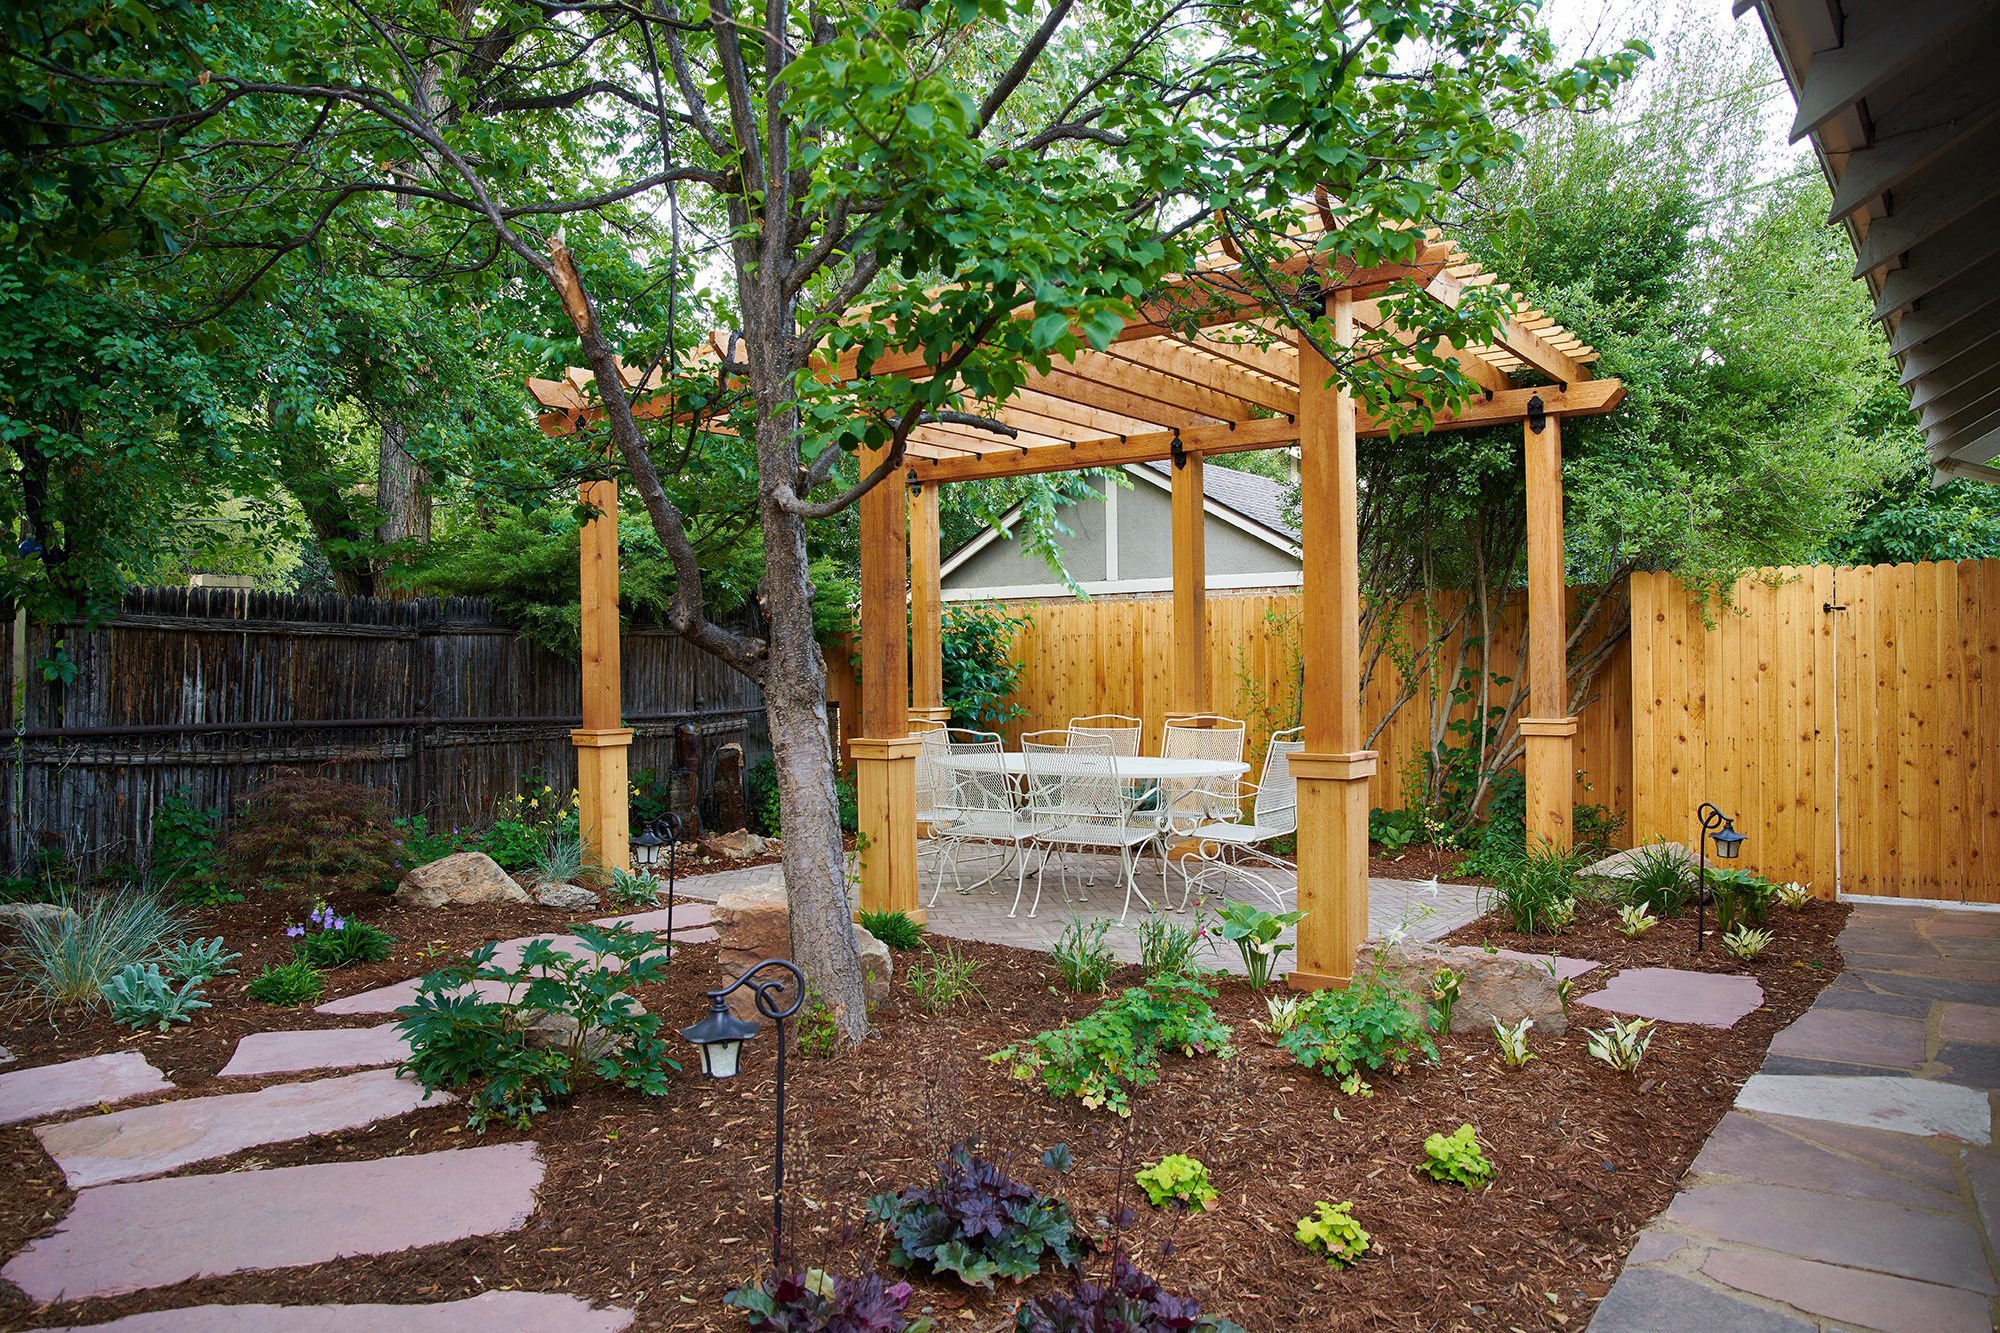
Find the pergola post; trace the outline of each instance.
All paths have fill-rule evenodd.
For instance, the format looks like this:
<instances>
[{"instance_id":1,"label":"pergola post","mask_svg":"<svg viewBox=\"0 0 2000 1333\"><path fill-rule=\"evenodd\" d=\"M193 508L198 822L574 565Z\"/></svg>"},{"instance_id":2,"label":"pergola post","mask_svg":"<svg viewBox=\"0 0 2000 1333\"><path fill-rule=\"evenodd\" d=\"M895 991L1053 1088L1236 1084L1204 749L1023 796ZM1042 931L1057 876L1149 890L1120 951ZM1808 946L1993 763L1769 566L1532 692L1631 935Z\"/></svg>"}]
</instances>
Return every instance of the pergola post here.
<instances>
[{"instance_id":1,"label":"pergola post","mask_svg":"<svg viewBox=\"0 0 2000 1333\"><path fill-rule=\"evenodd\" d=\"M1211 691L1207 668L1207 636L1204 479L1202 455L1177 449L1172 458L1171 543L1171 575L1173 602L1173 711L1184 714L1207 713L1211 705Z\"/></svg>"},{"instance_id":2,"label":"pergola post","mask_svg":"<svg viewBox=\"0 0 2000 1333\"><path fill-rule=\"evenodd\" d=\"M1567 618L1563 520L1562 467L1559 416L1548 414L1538 430L1533 413L1523 425L1527 525L1529 673L1529 705L1533 715L1519 722L1524 744L1528 847L1547 845L1566 853L1572 846L1573 744L1579 721L1567 711Z\"/></svg>"},{"instance_id":3,"label":"pergola post","mask_svg":"<svg viewBox=\"0 0 2000 1333\"><path fill-rule=\"evenodd\" d=\"M1299 417L1303 566L1302 693L1305 750L1290 760L1298 791L1298 907L1307 914L1299 925L1295 968L1288 980L1295 989L1314 989L1348 984L1367 933L1369 779L1376 770L1376 754L1363 748L1360 706L1361 612L1359 584L1356 405L1345 384L1328 385L1333 369L1307 339L1299 340ZM1346 347L1354 338L1352 293L1339 289L1327 303L1336 341Z\"/></svg>"},{"instance_id":4,"label":"pergola post","mask_svg":"<svg viewBox=\"0 0 2000 1333\"><path fill-rule=\"evenodd\" d=\"M909 715L913 722L948 722L950 715L943 698L940 520L938 486L913 479L909 486L908 515L909 542L911 703Z\"/></svg>"},{"instance_id":5,"label":"pergola post","mask_svg":"<svg viewBox=\"0 0 2000 1333\"><path fill-rule=\"evenodd\" d=\"M904 489L897 480L884 480L860 499L861 596L859 633L861 709L859 732L848 744L856 773L860 851L860 890L857 911L902 911L921 923L925 914L918 908L915 762L920 742L909 734L907 580L908 576L907 517ZM864 448L858 463L864 475L878 465L882 452Z\"/></svg>"},{"instance_id":6,"label":"pergola post","mask_svg":"<svg viewBox=\"0 0 2000 1333\"><path fill-rule=\"evenodd\" d=\"M586 483L579 489L582 502L596 511L580 534L581 662L581 726L570 734L577 752L580 831L587 859L605 870L629 870L628 751L635 733L621 724L619 592L618 499L615 480Z\"/></svg>"}]
</instances>

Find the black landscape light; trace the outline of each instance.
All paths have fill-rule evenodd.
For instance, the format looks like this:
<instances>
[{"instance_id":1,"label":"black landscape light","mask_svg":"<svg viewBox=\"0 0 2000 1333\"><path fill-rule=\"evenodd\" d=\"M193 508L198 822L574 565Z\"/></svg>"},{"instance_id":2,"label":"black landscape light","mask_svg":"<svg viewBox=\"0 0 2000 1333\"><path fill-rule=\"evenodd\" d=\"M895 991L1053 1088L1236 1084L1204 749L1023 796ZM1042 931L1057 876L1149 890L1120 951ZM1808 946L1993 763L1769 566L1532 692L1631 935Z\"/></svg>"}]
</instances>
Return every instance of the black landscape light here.
<instances>
[{"instance_id":1,"label":"black landscape light","mask_svg":"<svg viewBox=\"0 0 2000 1333\"><path fill-rule=\"evenodd\" d=\"M1697 893L1697 932L1695 952L1702 952L1705 933L1705 907L1708 897L1706 881L1706 861L1709 844L1712 840L1718 859L1736 860L1746 836L1735 830L1732 819L1724 814L1712 803L1704 803L1698 808L1697 815L1700 826L1699 863Z\"/></svg>"}]
</instances>

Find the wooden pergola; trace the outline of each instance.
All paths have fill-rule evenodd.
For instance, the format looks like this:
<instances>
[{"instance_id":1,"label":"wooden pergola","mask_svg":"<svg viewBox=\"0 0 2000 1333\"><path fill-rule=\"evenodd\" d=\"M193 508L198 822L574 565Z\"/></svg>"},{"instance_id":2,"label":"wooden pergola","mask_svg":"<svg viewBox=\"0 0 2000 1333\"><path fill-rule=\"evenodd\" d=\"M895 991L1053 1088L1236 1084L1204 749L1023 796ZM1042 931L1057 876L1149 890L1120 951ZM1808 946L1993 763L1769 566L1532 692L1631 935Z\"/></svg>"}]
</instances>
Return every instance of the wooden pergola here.
<instances>
[{"instance_id":1,"label":"wooden pergola","mask_svg":"<svg viewBox=\"0 0 2000 1333\"><path fill-rule=\"evenodd\" d=\"M1304 752L1290 761L1298 782L1298 944L1294 986L1344 985L1367 933L1369 779L1377 770L1360 711L1361 628L1356 441L1396 428L1361 409L1327 362L1241 275L1240 258L1219 250L1125 325L1111 345L1028 375L1026 387L1001 405L964 395L966 419L920 425L906 444L907 486L878 485L861 498L860 724L848 747L857 775L863 848L859 909L923 914L918 895L914 720L943 718L938 487L954 482L1168 460L1172 462L1173 710L1210 712L1213 683L1207 678L1203 474L1205 457L1297 444L1301 452ZM1523 720L1529 835L1568 848L1576 719L1567 713L1560 419L1611 412L1624 397L1619 381L1592 377L1595 351L1499 285L1513 311L1489 345L1435 348L1481 390L1463 409L1436 415L1432 431L1523 423L1527 507L1531 717ZM631 735L617 726L615 493L585 491L605 515L586 529L583 551L585 707L578 743L586 832L606 858L624 859L624 811L624 752ZM1356 271L1312 254L1308 230L1291 275L1315 280L1338 344L1353 345L1360 330L1381 330L1380 346L1411 345L1379 298L1410 283L1447 307L1495 280L1442 238L1427 232L1412 262ZM530 380L546 431L569 434L596 418L579 391L589 372L572 371L569 382ZM871 374L928 375L922 355L881 357ZM637 404L641 416L666 413L664 396ZM865 450L863 474L883 458ZM837 373L854 376L851 353Z\"/></svg>"}]
</instances>

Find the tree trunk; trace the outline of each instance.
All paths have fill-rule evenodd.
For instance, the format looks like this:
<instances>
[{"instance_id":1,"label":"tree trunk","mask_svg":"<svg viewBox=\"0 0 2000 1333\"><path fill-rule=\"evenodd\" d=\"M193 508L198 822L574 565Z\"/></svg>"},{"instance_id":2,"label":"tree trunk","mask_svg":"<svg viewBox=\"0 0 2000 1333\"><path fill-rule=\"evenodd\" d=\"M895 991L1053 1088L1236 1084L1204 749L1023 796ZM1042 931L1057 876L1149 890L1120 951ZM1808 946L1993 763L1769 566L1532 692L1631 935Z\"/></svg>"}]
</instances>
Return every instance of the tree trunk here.
<instances>
[{"instance_id":1,"label":"tree trunk","mask_svg":"<svg viewBox=\"0 0 2000 1333\"><path fill-rule=\"evenodd\" d=\"M383 422L380 435L377 486L378 525L375 539L384 546L399 544L429 545L431 529L431 501L428 492L429 474L406 450L407 430L402 420L391 417ZM375 580L381 594L391 597L408 597L411 593L391 579ZM404 563L385 554L382 564Z\"/></svg>"}]
</instances>

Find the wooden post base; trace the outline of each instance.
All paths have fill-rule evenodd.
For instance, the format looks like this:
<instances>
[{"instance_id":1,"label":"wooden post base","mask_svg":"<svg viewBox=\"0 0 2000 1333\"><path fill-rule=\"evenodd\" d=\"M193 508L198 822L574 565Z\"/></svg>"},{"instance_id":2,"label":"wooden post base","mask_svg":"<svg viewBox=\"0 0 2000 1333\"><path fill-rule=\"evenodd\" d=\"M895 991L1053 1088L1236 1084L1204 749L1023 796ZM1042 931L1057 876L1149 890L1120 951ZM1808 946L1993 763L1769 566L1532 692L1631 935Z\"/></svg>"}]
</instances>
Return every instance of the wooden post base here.
<instances>
[{"instance_id":1,"label":"wooden post base","mask_svg":"<svg viewBox=\"0 0 2000 1333\"><path fill-rule=\"evenodd\" d=\"M1566 853L1572 848L1572 815L1574 795L1574 737L1579 726L1576 717L1549 719L1523 719L1519 725L1524 743L1527 848L1549 846Z\"/></svg>"},{"instance_id":2,"label":"wooden post base","mask_svg":"<svg viewBox=\"0 0 2000 1333\"><path fill-rule=\"evenodd\" d=\"M1356 960L1368 934L1368 846L1369 778L1376 772L1377 755L1369 750L1340 754L1297 754L1290 759L1298 790L1298 907L1307 914L1298 926L1294 969L1286 980L1293 989L1307 990L1346 986L1354 974Z\"/></svg>"},{"instance_id":3,"label":"wooden post base","mask_svg":"<svg viewBox=\"0 0 2000 1333\"><path fill-rule=\"evenodd\" d=\"M855 737L848 743L856 774L860 837L860 886L856 911L901 911L920 924L927 918L919 905L917 866L916 759L922 743L914 736L878 738Z\"/></svg>"},{"instance_id":4,"label":"wooden post base","mask_svg":"<svg viewBox=\"0 0 2000 1333\"><path fill-rule=\"evenodd\" d=\"M573 729L570 736L577 751L580 830L587 862L607 872L614 869L630 872L628 752L635 732L628 728Z\"/></svg>"},{"instance_id":5,"label":"wooden post base","mask_svg":"<svg viewBox=\"0 0 2000 1333\"><path fill-rule=\"evenodd\" d=\"M941 707L912 707L908 712L913 727L919 723L938 723L949 724L951 717L950 708Z\"/></svg>"}]
</instances>

